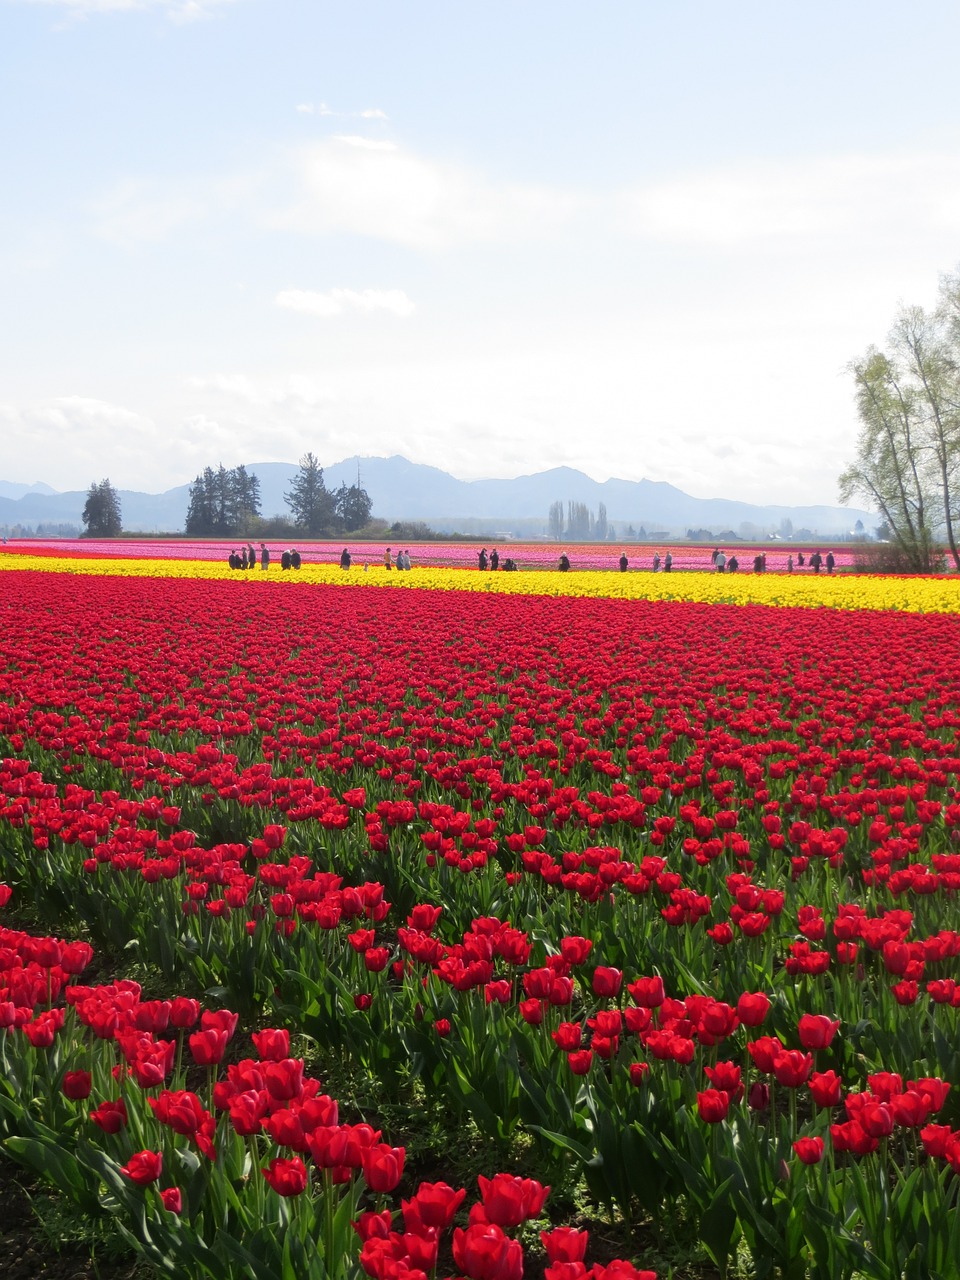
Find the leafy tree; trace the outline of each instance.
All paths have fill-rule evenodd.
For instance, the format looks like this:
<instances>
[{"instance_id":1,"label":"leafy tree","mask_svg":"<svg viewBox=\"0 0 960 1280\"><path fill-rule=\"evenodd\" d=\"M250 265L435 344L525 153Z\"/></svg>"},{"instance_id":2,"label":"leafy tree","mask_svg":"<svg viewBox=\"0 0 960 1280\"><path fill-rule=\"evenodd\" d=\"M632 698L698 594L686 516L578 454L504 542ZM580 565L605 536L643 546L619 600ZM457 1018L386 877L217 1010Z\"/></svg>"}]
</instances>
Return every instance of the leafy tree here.
<instances>
[{"instance_id":1,"label":"leafy tree","mask_svg":"<svg viewBox=\"0 0 960 1280\"><path fill-rule=\"evenodd\" d=\"M598 509L594 531L594 535L598 541L606 539L608 532L608 521L606 505L602 502L598 504Z\"/></svg>"},{"instance_id":2,"label":"leafy tree","mask_svg":"<svg viewBox=\"0 0 960 1280\"><path fill-rule=\"evenodd\" d=\"M556 501L549 507L548 520L548 534L551 540L556 541L560 541L563 535L564 523L563 503L560 501Z\"/></svg>"},{"instance_id":3,"label":"leafy tree","mask_svg":"<svg viewBox=\"0 0 960 1280\"><path fill-rule=\"evenodd\" d=\"M300 459L298 472L292 481L290 493L285 494L285 501L292 513L297 526L310 536L318 536L335 530L337 521L336 498L326 488L323 477L323 470L314 454L309 452Z\"/></svg>"},{"instance_id":4,"label":"leafy tree","mask_svg":"<svg viewBox=\"0 0 960 1280\"><path fill-rule=\"evenodd\" d=\"M839 476L841 501L860 495L870 501L887 525L902 568L927 572L938 564L937 538L944 538L956 568L960 569L958 530L960 523L960 272L941 278L939 304L931 314L916 306L901 306L889 335L887 352L872 347L849 367L855 379L857 407L861 425L855 461Z\"/></svg>"},{"instance_id":5,"label":"leafy tree","mask_svg":"<svg viewBox=\"0 0 960 1280\"><path fill-rule=\"evenodd\" d=\"M119 535L122 531L121 507L118 494L107 478L98 483L94 481L89 488L82 516L86 536L95 537L109 537Z\"/></svg>"},{"instance_id":6,"label":"leafy tree","mask_svg":"<svg viewBox=\"0 0 960 1280\"><path fill-rule=\"evenodd\" d=\"M365 490L357 484L348 487L343 483L334 495L336 513L346 531L351 532L362 528L368 523L372 510L372 502Z\"/></svg>"},{"instance_id":7,"label":"leafy tree","mask_svg":"<svg viewBox=\"0 0 960 1280\"><path fill-rule=\"evenodd\" d=\"M592 531L593 517L586 503L575 501L568 501L568 509L566 535L571 540L585 540L591 537Z\"/></svg>"},{"instance_id":8,"label":"leafy tree","mask_svg":"<svg viewBox=\"0 0 960 1280\"><path fill-rule=\"evenodd\" d=\"M861 422L856 461L838 478L841 502L860 494L873 503L887 524L908 568L921 573L930 569L933 542L929 521L930 487L925 471L920 418L914 389L902 381L900 371L888 356L871 346L864 358L850 365L856 382L858 416Z\"/></svg>"}]
</instances>

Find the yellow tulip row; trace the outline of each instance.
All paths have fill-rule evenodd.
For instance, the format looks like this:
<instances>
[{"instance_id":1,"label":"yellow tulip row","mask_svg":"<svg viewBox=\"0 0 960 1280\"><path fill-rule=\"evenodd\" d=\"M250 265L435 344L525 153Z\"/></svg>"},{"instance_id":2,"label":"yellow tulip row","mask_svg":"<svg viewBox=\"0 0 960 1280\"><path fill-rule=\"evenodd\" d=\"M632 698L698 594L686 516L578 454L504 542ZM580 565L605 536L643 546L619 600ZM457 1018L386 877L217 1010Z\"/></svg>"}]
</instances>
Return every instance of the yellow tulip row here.
<instances>
[{"instance_id":1,"label":"yellow tulip row","mask_svg":"<svg viewBox=\"0 0 960 1280\"><path fill-rule=\"evenodd\" d=\"M389 571L379 564L344 571L335 565L304 564L302 570L285 572L274 564L266 574L258 569L239 574L220 561L25 555L0 559L0 568L133 577L164 577L212 580L227 578L250 586L267 581L295 586L334 583L339 585L476 591L494 594L516 594L675 601L935 613L960 613L960 576L907 578L860 575L723 575L710 572L624 575L603 571L488 573L452 568L417 567L407 572Z\"/></svg>"}]
</instances>

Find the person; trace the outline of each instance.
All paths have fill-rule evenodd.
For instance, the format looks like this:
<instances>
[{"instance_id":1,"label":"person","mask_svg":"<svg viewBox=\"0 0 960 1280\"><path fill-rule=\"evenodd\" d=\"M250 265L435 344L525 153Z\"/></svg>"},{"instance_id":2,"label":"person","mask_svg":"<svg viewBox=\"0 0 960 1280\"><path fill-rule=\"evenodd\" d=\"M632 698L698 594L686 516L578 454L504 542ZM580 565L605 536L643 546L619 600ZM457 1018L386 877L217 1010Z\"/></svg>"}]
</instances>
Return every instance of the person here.
<instances>
[{"instance_id":1,"label":"person","mask_svg":"<svg viewBox=\"0 0 960 1280\"><path fill-rule=\"evenodd\" d=\"M791 573L794 571L794 562L792 553L788 555L787 568L788 572Z\"/></svg>"},{"instance_id":2,"label":"person","mask_svg":"<svg viewBox=\"0 0 960 1280\"><path fill-rule=\"evenodd\" d=\"M403 570L404 566L403 562L402 551L398 549L395 560L397 570Z\"/></svg>"},{"instance_id":3,"label":"person","mask_svg":"<svg viewBox=\"0 0 960 1280\"><path fill-rule=\"evenodd\" d=\"M619 568L621 573L627 572L628 566L628 559L624 551L622 552L619 561Z\"/></svg>"},{"instance_id":4,"label":"person","mask_svg":"<svg viewBox=\"0 0 960 1280\"><path fill-rule=\"evenodd\" d=\"M299 570L301 566L301 558L298 550L295 548L291 550L291 565L294 570Z\"/></svg>"},{"instance_id":5,"label":"person","mask_svg":"<svg viewBox=\"0 0 960 1280\"><path fill-rule=\"evenodd\" d=\"M722 573L725 571L726 559L726 555L722 550L718 550L714 561L717 573Z\"/></svg>"},{"instance_id":6,"label":"person","mask_svg":"<svg viewBox=\"0 0 960 1280\"><path fill-rule=\"evenodd\" d=\"M711 555L711 563L715 566L717 562L718 555L720 554L719 548L715 548Z\"/></svg>"},{"instance_id":7,"label":"person","mask_svg":"<svg viewBox=\"0 0 960 1280\"><path fill-rule=\"evenodd\" d=\"M247 567L253 569L256 564L256 554L252 543L247 543Z\"/></svg>"},{"instance_id":8,"label":"person","mask_svg":"<svg viewBox=\"0 0 960 1280\"><path fill-rule=\"evenodd\" d=\"M818 550L816 550L810 557L810 567L818 574L820 570L822 562L822 558Z\"/></svg>"},{"instance_id":9,"label":"person","mask_svg":"<svg viewBox=\"0 0 960 1280\"><path fill-rule=\"evenodd\" d=\"M247 569L247 549L245 545L242 548L240 560L240 567L243 571Z\"/></svg>"},{"instance_id":10,"label":"person","mask_svg":"<svg viewBox=\"0 0 960 1280\"><path fill-rule=\"evenodd\" d=\"M672 563L673 561L672 552L668 551L666 554L663 567L665 572L670 572L672 569Z\"/></svg>"},{"instance_id":11,"label":"person","mask_svg":"<svg viewBox=\"0 0 960 1280\"><path fill-rule=\"evenodd\" d=\"M762 552L760 557L761 561L761 572L766 572L766 552Z\"/></svg>"},{"instance_id":12,"label":"person","mask_svg":"<svg viewBox=\"0 0 960 1280\"><path fill-rule=\"evenodd\" d=\"M513 572L517 571L517 566L514 560L508 557L504 562L503 572Z\"/></svg>"},{"instance_id":13,"label":"person","mask_svg":"<svg viewBox=\"0 0 960 1280\"><path fill-rule=\"evenodd\" d=\"M490 554L490 566L491 570L496 571L498 570L499 562L499 555L496 549L493 549Z\"/></svg>"},{"instance_id":14,"label":"person","mask_svg":"<svg viewBox=\"0 0 960 1280\"><path fill-rule=\"evenodd\" d=\"M260 557L260 565L262 571L268 571L270 560L270 552L262 541L260 545L261 550Z\"/></svg>"},{"instance_id":15,"label":"person","mask_svg":"<svg viewBox=\"0 0 960 1280\"><path fill-rule=\"evenodd\" d=\"M835 559L832 551L828 551L825 561L826 569L827 567L828 574L832 574L835 566Z\"/></svg>"},{"instance_id":16,"label":"person","mask_svg":"<svg viewBox=\"0 0 960 1280\"><path fill-rule=\"evenodd\" d=\"M281 567L282 571L288 571L291 567L292 562L290 550L283 550L281 557Z\"/></svg>"},{"instance_id":17,"label":"person","mask_svg":"<svg viewBox=\"0 0 960 1280\"><path fill-rule=\"evenodd\" d=\"M758 574L762 572L763 567L762 560L762 556L758 553L754 558L753 564L754 572Z\"/></svg>"},{"instance_id":18,"label":"person","mask_svg":"<svg viewBox=\"0 0 960 1280\"><path fill-rule=\"evenodd\" d=\"M797 558L797 563L798 567L803 568L805 561L803 551L799 551Z\"/></svg>"},{"instance_id":19,"label":"person","mask_svg":"<svg viewBox=\"0 0 960 1280\"><path fill-rule=\"evenodd\" d=\"M739 566L737 558L735 554L731 555L727 564L727 573L734 573L738 571Z\"/></svg>"},{"instance_id":20,"label":"person","mask_svg":"<svg viewBox=\"0 0 960 1280\"><path fill-rule=\"evenodd\" d=\"M384 567L389 571L392 567L392 556L391 547L386 547L384 554Z\"/></svg>"},{"instance_id":21,"label":"person","mask_svg":"<svg viewBox=\"0 0 960 1280\"><path fill-rule=\"evenodd\" d=\"M409 554L407 550L402 551L403 570L409 571L411 567L411 563Z\"/></svg>"},{"instance_id":22,"label":"person","mask_svg":"<svg viewBox=\"0 0 960 1280\"><path fill-rule=\"evenodd\" d=\"M478 566L480 571L483 571L487 569L488 562L486 549L484 548L479 552L478 559Z\"/></svg>"},{"instance_id":23,"label":"person","mask_svg":"<svg viewBox=\"0 0 960 1280\"><path fill-rule=\"evenodd\" d=\"M559 558L559 563L558 567L560 572L566 572L570 571L570 562L566 553L562 553Z\"/></svg>"},{"instance_id":24,"label":"person","mask_svg":"<svg viewBox=\"0 0 960 1280\"><path fill-rule=\"evenodd\" d=\"M236 552L232 550L229 554L228 558L228 562L230 569L237 569L237 559Z\"/></svg>"},{"instance_id":25,"label":"person","mask_svg":"<svg viewBox=\"0 0 960 1280\"><path fill-rule=\"evenodd\" d=\"M660 557L659 552L655 552L653 559L653 571L655 572L659 571L660 565Z\"/></svg>"},{"instance_id":26,"label":"person","mask_svg":"<svg viewBox=\"0 0 960 1280\"><path fill-rule=\"evenodd\" d=\"M341 554L339 563L342 570L349 570L351 563L351 557L347 548L344 548Z\"/></svg>"}]
</instances>

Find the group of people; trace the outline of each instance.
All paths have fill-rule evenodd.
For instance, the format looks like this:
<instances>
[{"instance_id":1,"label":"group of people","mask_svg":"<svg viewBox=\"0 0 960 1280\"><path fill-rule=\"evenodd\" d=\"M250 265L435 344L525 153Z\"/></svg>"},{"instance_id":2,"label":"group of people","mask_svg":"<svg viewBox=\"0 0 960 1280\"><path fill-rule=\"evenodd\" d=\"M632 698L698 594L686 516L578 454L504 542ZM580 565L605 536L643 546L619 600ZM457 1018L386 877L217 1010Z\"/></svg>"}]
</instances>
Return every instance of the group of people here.
<instances>
[{"instance_id":1,"label":"group of people","mask_svg":"<svg viewBox=\"0 0 960 1280\"><path fill-rule=\"evenodd\" d=\"M398 550L394 559L390 547L386 547L384 554L384 566L387 570L391 570L394 566L397 570L410 570L411 566L410 556L406 550Z\"/></svg>"},{"instance_id":2,"label":"group of people","mask_svg":"<svg viewBox=\"0 0 960 1280\"><path fill-rule=\"evenodd\" d=\"M229 555L228 562L231 569L244 570L255 568L258 562L258 556L252 544L248 542L241 550L239 554L234 549ZM299 553L295 548L289 551L285 550L281 556L281 569L286 570L292 569L299 570L301 566L301 558ZM264 542L260 542L259 563L262 571L268 571L270 563L270 552Z\"/></svg>"},{"instance_id":3,"label":"group of people","mask_svg":"<svg viewBox=\"0 0 960 1280\"><path fill-rule=\"evenodd\" d=\"M820 572L821 567L825 567L828 573L832 575L835 565L835 558L831 550L827 552L826 557L822 557L818 549L809 556L809 565L815 574ZM797 567L802 568L805 562L803 552L799 552L797 558ZM788 558L788 571L793 572L793 558L791 554Z\"/></svg>"}]
</instances>

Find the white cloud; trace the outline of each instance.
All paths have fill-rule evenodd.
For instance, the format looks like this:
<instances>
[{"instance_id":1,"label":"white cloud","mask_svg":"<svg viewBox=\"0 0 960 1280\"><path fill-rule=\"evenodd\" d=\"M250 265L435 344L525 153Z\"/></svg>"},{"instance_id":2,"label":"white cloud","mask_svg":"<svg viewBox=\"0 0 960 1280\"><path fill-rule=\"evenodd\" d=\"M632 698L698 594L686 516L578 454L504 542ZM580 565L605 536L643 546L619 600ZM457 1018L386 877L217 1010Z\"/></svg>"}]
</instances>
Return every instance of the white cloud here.
<instances>
[{"instance_id":1,"label":"white cloud","mask_svg":"<svg viewBox=\"0 0 960 1280\"><path fill-rule=\"evenodd\" d=\"M295 206L277 213L272 221L282 228L309 234L349 233L397 242L417 249L440 250L471 243L517 241L553 238L587 202L583 196L542 185L493 182L469 168L423 157L390 142L342 134L302 148L293 157L303 192Z\"/></svg>"},{"instance_id":2,"label":"white cloud","mask_svg":"<svg viewBox=\"0 0 960 1280\"><path fill-rule=\"evenodd\" d=\"M118 405L89 397L65 396L21 407L8 404L0 405L0 432L10 456L29 458L47 482L62 489L77 490L86 488L92 480L108 476L116 483L131 487L119 475L143 474L143 460L155 452L157 440L156 426L152 420Z\"/></svg>"},{"instance_id":3,"label":"white cloud","mask_svg":"<svg viewBox=\"0 0 960 1280\"><path fill-rule=\"evenodd\" d=\"M396 152L400 149L397 144L386 140L371 139L360 135L333 135L333 141L342 145L367 150L387 152Z\"/></svg>"},{"instance_id":4,"label":"white cloud","mask_svg":"<svg viewBox=\"0 0 960 1280\"><path fill-rule=\"evenodd\" d=\"M209 375L190 377L186 385L197 391L224 397L257 410L278 411L310 415L320 406L332 404L337 399L329 384L309 375L292 374L276 379L255 379L245 374L216 373Z\"/></svg>"},{"instance_id":5,"label":"white cloud","mask_svg":"<svg viewBox=\"0 0 960 1280\"><path fill-rule=\"evenodd\" d=\"M183 24L211 17L215 11L238 0L8 0L8 2L41 5L62 10L71 17L82 18L100 14L156 11L164 14L172 21Z\"/></svg>"},{"instance_id":6,"label":"white cloud","mask_svg":"<svg viewBox=\"0 0 960 1280\"><path fill-rule=\"evenodd\" d=\"M388 114L377 108L362 110L360 113L361 118L368 119L378 119L385 120L389 119Z\"/></svg>"},{"instance_id":7,"label":"white cloud","mask_svg":"<svg viewBox=\"0 0 960 1280\"><path fill-rule=\"evenodd\" d=\"M346 310L354 310L363 312L386 311L402 318L410 316L415 310L414 304L402 290L395 289L385 290L366 289L361 291L341 288L334 288L326 293L294 289L281 291L275 298L276 305L286 309L322 317L331 317L342 314Z\"/></svg>"},{"instance_id":8,"label":"white cloud","mask_svg":"<svg viewBox=\"0 0 960 1280\"><path fill-rule=\"evenodd\" d=\"M812 236L879 237L917 235L924 226L941 231L955 225L960 207L960 157L953 155L899 155L873 156L850 155L786 161L768 161L716 171L697 172L623 191L615 200L620 228L645 238L681 244L753 249L786 240Z\"/></svg>"}]
</instances>

